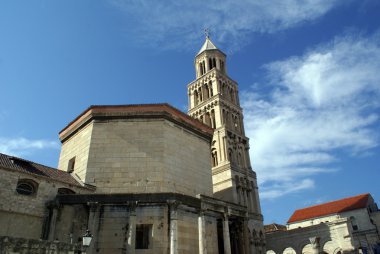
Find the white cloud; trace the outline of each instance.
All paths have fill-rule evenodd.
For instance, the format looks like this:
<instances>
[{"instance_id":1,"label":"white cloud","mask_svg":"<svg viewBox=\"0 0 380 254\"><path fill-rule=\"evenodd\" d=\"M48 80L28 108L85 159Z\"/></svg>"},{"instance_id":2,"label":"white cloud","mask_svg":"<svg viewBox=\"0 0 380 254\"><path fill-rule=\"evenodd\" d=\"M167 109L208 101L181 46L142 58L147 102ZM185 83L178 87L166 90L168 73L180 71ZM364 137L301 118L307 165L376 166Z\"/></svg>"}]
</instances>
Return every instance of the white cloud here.
<instances>
[{"instance_id":1,"label":"white cloud","mask_svg":"<svg viewBox=\"0 0 380 254\"><path fill-rule=\"evenodd\" d=\"M27 139L22 137L16 138L8 138L0 137L0 152L6 154L10 155L19 156L21 157L32 153L36 150L48 149L51 148L56 149L60 148L58 143L54 141L42 140L35 140Z\"/></svg>"},{"instance_id":2,"label":"white cloud","mask_svg":"<svg viewBox=\"0 0 380 254\"><path fill-rule=\"evenodd\" d=\"M165 48L171 47L184 49L202 36L201 31L208 26L216 36L218 41L222 43L228 41L228 49L236 49L243 46L248 35L254 32L269 33L293 27L318 18L322 16L342 2L338 0L309 0L305 1L291 0L274 0L270 1L256 0L230 0L224 1L210 0L206 1L200 0L187 1L183 0L152 1L146 0L109 0L124 12L128 18L128 31L133 34L133 39L137 39L142 43Z\"/></svg>"},{"instance_id":3,"label":"white cloud","mask_svg":"<svg viewBox=\"0 0 380 254\"><path fill-rule=\"evenodd\" d=\"M265 66L269 79L270 94L256 93L254 87L249 91L243 92L242 105L244 109L247 134L251 139L251 153L253 165L258 174L258 178L262 187L262 197L267 198L273 198L312 187L313 179L310 177L318 173L336 171L331 162L337 162L342 158L336 152L342 152L348 156L365 153L371 149L379 145L379 135L374 128L379 122L380 94L380 52L379 33L369 38L350 36L340 37L327 44L313 49L300 57L294 57L269 64Z\"/></svg>"},{"instance_id":4,"label":"white cloud","mask_svg":"<svg viewBox=\"0 0 380 254\"><path fill-rule=\"evenodd\" d=\"M303 179L295 186L290 182L283 182L275 184L269 187L266 187L261 190L261 193L260 198L265 199L270 199L296 192L303 190L312 188L314 187L314 183L312 180L308 179Z\"/></svg>"}]
</instances>

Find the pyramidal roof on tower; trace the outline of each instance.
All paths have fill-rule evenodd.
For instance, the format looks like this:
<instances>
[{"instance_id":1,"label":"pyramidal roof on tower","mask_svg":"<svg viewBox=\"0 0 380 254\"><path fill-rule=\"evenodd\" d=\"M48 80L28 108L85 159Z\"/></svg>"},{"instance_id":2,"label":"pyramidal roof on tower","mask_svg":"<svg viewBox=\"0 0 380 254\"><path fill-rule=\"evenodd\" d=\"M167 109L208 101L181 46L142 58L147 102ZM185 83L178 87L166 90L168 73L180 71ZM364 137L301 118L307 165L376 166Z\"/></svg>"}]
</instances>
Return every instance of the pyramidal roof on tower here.
<instances>
[{"instance_id":1,"label":"pyramidal roof on tower","mask_svg":"<svg viewBox=\"0 0 380 254\"><path fill-rule=\"evenodd\" d=\"M203 51L210 50L218 50L218 49L213 43L208 36L206 36L206 40L200 50L197 55L201 54Z\"/></svg>"}]
</instances>

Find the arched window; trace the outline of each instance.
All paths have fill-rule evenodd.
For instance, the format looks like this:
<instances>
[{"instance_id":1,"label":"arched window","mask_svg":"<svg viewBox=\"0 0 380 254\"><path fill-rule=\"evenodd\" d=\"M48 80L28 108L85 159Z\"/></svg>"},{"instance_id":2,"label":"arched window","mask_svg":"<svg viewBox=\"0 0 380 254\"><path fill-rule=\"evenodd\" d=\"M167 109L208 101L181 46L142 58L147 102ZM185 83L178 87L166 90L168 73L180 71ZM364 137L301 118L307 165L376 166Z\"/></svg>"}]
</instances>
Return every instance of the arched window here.
<instances>
[{"instance_id":1,"label":"arched window","mask_svg":"<svg viewBox=\"0 0 380 254\"><path fill-rule=\"evenodd\" d=\"M210 80L209 85L210 94L209 92L211 98L213 95L213 90L212 83Z\"/></svg>"},{"instance_id":2,"label":"arched window","mask_svg":"<svg viewBox=\"0 0 380 254\"><path fill-rule=\"evenodd\" d=\"M199 63L199 67L200 75L203 75L204 74L203 69L203 64L201 63Z\"/></svg>"},{"instance_id":3,"label":"arched window","mask_svg":"<svg viewBox=\"0 0 380 254\"><path fill-rule=\"evenodd\" d=\"M213 58L213 68L216 68L216 60L217 59Z\"/></svg>"},{"instance_id":4,"label":"arched window","mask_svg":"<svg viewBox=\"0 0 380 254\"><path fill-rule=\"evenodd\" d=\"M68 188L58 188L58 189L57 193L61 195L75 194L76 193L72 190Z\"/></svg>"},{"instance_id":5,"label":"arched window","mask_svg":"<svg viewBox=\"0 0 380 254\"><path fill-rule=\"evenodd\" d=\"M204 123L210 127L211 127L211 119L210 114L208 111L205 115L204 121L205 119Z\"/></svg>"},{"instance_id":6,"label":"arched window","mask_svg":"<svg viewBox=\"0 0 380 254\"><path fill-rule=\"evenodd\" d=\"M194 92L194 105L196 106L198 104L199 100L198 96L199 98L198 93L196 89Z\"/></svg>"},{"instance_id":7,"label":"arched window","mask_svg":"<svg viewBox=\"0 0 380 254\"><path fill-rule=\"evenodd\" d=\"M212 128L216 128L215 113L214 109L212 109L211 112L211 126Z\"/></svg>"},{"instance_id":8,"label":"arched window","mask_svg":"<svg viewBox=\"0 0 380 254\"><path fill-rule=\"evenodd\" d=\"M17 183L16 191L18 194L30 196L36 194L38 186L38 183L30 179L20 179Z\"/></svg>"},{"instance_id":9,"label":"arched window","mask_svg":"<svg viewBox=\"0 0 380 254\"><path fill-rule=\"evenodd\" d=\"M213 59L209 58L209 69L210 71L213 67L212 66L212 60Z\"/></svg>"},{"instance_id":10,"label":"arched window","mask_svg":"<svg viewBox=\"0 0 380 254\"><path fill-rule=\"evenodd\" d=\"M212 153L212 166L214 167L218 165L218 161L217 152L215 149Z\"/></svg>"},{"instance_id":11,"label":"arched window","mask_svg":"<svg viewBox=\"0 0 380 254\"><path fill-rule=\"evenodd\" d=\"M209 86L206 84L208 83L204 84L204 98L205 100L209 98L210 98L209 90Z\"/></svg>"}]
</instances>

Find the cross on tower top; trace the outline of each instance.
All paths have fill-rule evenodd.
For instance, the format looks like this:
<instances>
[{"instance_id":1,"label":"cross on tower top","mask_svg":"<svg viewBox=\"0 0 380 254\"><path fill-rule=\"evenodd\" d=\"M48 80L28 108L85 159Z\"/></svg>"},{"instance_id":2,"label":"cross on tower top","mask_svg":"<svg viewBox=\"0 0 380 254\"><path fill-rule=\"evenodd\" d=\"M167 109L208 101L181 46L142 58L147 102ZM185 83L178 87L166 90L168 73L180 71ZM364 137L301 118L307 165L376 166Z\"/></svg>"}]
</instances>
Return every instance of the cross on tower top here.
<instances>
[{"instance_id":1,"label":"cross on tower top","mask_svg":"<svg viewBox=\"0 0 380 254\"><path fill-rule=\"evenodd\" d=\"M210 29L209 28L205 28L204 31L204 33L206 37L206 39L209 39L210 35Z\"/></svg>"}]
</instances>

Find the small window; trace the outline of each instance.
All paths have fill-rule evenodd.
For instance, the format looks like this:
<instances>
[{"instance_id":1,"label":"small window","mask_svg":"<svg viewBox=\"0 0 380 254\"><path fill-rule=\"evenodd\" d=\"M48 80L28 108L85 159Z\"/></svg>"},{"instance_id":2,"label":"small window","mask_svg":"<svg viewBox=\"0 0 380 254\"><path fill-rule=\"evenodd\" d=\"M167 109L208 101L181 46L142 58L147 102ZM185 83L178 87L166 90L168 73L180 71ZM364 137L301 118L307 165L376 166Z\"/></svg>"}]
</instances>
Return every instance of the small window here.
<instances>
[{"instance_id":1,"label":"small window","mask_svg":"<svg viewBox=\"0 0 380 254\"><path fill-rule=\"evenodd\" d=\"M138 249L149 249L150 247L150 243L152 232L152 225L150 224L139 224L137 225L136 226L136 239L135 248Z\"/></svg>"},{"instance_id":2,"label":"small window","mask_svg":"<svg viewBox=\"0 0 380 254\"><path fill-rule=\"evenodd\" d=\"M37 190L38 184L32 180L28 179L20 179L17 184L16 191L18 193L22 195L25 195L30 196L35 194Z\"/></svg>"},{"instance_id":3,"label":"small window","mask_svg":"<svg viewBox=\"0 0 380 254\"><path fill-rule=\"evenodd\" d=\"M350 217L352 228L355 232L356 231L358 230L358 226L356 220L357 219L353 216Z\"/></svg>"},{"instance_id":4,"label":"small window","mask_svg":"<svg viewBox=\"0 0 380 254\"><path fill-rule=\"evenodd\" d=\"M70 173L72 173L74 171L75 165L75 157L74 157L70 159L68 163L68 168L67 172Z\"/></svg>"},{"instance_id":5,"label":"small window","mask_svg":"<svg viewBox=\"0 0 380 254\"><path fill-rule=\"evenodd\" d=\"M76 193L72 190L67 188L59 188L57 193L61 195L65 195L74 194Z\"/></svg>"}]
</instances>

